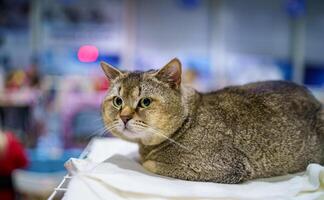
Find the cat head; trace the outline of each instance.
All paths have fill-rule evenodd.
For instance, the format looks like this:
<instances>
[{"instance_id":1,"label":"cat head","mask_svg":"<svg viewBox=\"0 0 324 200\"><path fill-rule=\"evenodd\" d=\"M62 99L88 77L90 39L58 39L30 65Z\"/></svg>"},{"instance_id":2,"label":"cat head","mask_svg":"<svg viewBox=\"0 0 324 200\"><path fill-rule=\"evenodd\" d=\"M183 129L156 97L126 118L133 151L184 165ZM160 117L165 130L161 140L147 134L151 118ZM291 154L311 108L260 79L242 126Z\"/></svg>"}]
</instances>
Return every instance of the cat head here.
<instances>
[{"instance_id":1,"label":"cat head","mask_svg":"<svg viewBox=\"0 0 324 200\"><path fill-rule=\"evenodd\" d=\"M181 64L179 60L175 58L159 70L152 70L144 72L131 72L121 71L106 63L101 62L101 66L110 83L107 95L102 105L102 113L104 122L106 127L113 135L132 142L137 142L146 145L153 145L161 143L169 137L180 127L184 120L185 116L185 109L182 103L181 86Z\"/></svg>"}]
</instances>

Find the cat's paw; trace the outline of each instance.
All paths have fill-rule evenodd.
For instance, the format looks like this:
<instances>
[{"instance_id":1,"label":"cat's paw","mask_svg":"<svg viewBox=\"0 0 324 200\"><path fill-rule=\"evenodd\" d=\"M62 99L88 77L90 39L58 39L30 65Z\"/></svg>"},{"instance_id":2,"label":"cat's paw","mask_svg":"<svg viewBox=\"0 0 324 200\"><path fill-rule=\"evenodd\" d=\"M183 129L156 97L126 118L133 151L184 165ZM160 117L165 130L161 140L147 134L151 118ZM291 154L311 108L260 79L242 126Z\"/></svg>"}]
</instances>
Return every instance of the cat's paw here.
<instances>
[{"instance_id":1,"label":"cat's paw","mask_svg":"<svg viewBox=\"0 0 324 200\"><path fill-rule=\"evenodd\" d=\"M156 173L157 171L157 163L155 161L147 160L149 161L145 161L142 165L145 169L153 173Z\"/></svg>"}]
</instances>

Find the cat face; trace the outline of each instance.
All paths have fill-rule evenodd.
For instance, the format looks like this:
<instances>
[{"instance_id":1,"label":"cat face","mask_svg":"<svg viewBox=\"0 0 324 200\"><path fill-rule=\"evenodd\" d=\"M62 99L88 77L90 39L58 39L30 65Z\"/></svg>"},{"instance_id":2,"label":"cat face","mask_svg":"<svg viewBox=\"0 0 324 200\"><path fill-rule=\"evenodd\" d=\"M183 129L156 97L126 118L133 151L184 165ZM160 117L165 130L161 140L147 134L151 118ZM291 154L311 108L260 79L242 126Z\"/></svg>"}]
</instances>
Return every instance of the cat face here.
<instances>
[{"instance_id":1,"label":"cat face","mask_svg":"<svg viewBox=\"0 0 324 200\"><path fill-rule=\"evenodd\" d=\"M184 109L182 102L180 86L181 80L181 65L179 59L174 59L158 71L136 72L122 72L106 63L101 63L101 66L110 82L110 87L106 97L102 105L102 114L107 129L114 135L123 139L134 142L140 142L146 145L151 145L158 144L165 140L180 127L183 122L184 114Z\"/></svg>"}]
</instances>

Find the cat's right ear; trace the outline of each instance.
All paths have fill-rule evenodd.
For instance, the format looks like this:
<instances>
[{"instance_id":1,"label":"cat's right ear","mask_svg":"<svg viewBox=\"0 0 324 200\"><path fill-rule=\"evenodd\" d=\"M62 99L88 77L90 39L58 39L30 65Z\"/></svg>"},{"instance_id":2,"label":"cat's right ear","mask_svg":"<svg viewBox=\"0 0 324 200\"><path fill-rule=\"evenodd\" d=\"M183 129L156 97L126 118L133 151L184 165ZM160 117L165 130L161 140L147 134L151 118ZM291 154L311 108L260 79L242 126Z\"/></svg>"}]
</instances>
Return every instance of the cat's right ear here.
<instances>
[{"instance_id":1,"label":"cat's right ear","mask_svg":"<svg viewBox=\"0 0 324 200\"><path fill-rule=\"evenodd\" d=\"M100 65L106 76L109 80L110 81L111 81L122 75L122 72L118 70L118 69L107 63L102 61L101 63L100 61Z\"/></svg>"},{"instance_id":2,"label":"cat's right ear","mask_svg":"<svg viewBox=\"0 0 324 200\"><path fill-rule=\"evenodd\" d=\"M155 77L164 82L168 83L171 88L175 88L175 89L179 88L179 87L181 83L181 77L182 69L180 60L176 58L174 58L167 64L155 74Z\"/></svg>"}]
</instances>

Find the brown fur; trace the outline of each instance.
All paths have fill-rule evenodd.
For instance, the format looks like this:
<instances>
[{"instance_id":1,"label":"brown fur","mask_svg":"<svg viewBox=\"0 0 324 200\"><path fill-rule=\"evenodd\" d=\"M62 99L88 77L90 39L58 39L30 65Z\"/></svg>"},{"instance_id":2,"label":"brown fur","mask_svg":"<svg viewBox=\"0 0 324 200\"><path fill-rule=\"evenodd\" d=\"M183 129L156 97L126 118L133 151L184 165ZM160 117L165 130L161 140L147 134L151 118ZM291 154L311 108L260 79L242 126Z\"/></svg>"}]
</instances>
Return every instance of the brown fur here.
<instances>
[{"instance_id":1,"label":"brown fur","mask_svg":"<svg viewBox=\"0 0 324 200\"><path fill-rule=\"evenodd\" d=\"M236 183L257 178L281 175L303 171L309 163L324 163L324 111L321 105L305 87L287 81L272 81L253 83L241 86L228 87L218 91L204 94L187 87L181 86L181 66L178 60L174 59L159 71L139 72L121 72L105 63L101 64L112 85L103 104L103 117L107 127L114 135L132 142L137 142L140 146L141 161L144 167L153 173L181 179L199 181L211 181L221 183ZM127 124L127 130L120 118L120 114L125 109L131 110L132 118ZM112 105L112 98L118 94L125 102L119 110ZM153 99L150 106L146 108L139 108L138 101L145 96Z\"/></svg>"}]
</instances>

